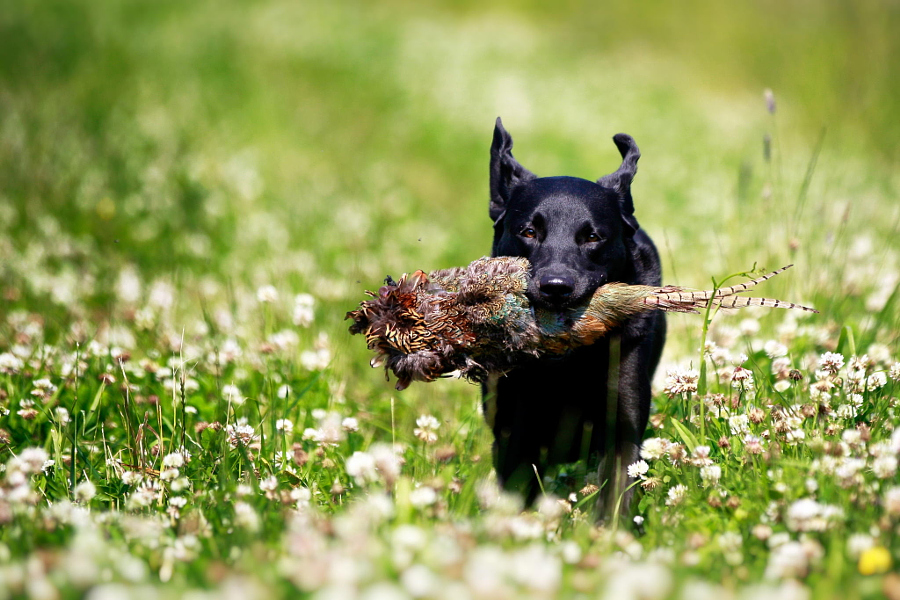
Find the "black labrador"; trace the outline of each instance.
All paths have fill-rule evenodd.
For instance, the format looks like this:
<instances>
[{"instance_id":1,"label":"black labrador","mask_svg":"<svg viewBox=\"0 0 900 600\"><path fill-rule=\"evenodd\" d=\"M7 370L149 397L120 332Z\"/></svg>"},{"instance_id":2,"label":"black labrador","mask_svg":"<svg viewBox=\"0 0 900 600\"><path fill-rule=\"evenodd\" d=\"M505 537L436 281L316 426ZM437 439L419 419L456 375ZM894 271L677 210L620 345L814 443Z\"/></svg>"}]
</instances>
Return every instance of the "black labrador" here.
<instances>
[{"instance_id":1,"label":"black labrador","mask_svg":"<svg viewBox=\"0 0 900 600\"><path fill-rule=\"evenodd\" d=\"M625 491L629 484L625 468L637 460L649 414L652 376L659 361L665 339L666 323L662 312L653 312L630 319L611 336L559 358L541 358L522 364L504 376L491 378L483 387L485 414L494 434L494 465L503 487L521 492L530 503L539 491L537 480L550 465L586 460L598 465L601 485L597 508L601 517L609 517L621 497L620 513L627 510L633 490ZM632 137L620 133L613 138L624 160L618 170L594 182L574 177L538 177L519 164L512 154L512 138L497 118L490 160L490 216L494 223L493 256L524 256L532 262L533 276L528 295L532 302L561 312L584 302L598 286L611 281L650 285L661 285L661 262L652 240L638 227L630 189L640 154Z\"/></svg>"}]
</instances>

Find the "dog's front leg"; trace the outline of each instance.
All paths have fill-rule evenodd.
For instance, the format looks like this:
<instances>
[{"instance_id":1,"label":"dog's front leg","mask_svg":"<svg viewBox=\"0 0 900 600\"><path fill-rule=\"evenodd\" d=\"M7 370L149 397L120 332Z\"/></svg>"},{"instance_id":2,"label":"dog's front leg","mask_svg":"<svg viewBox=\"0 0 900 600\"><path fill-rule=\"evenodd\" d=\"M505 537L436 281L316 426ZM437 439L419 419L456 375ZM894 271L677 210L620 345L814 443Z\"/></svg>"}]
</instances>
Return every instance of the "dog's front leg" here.
<instances>
[{"instance_id":1,"label":"dog's front leg","mask_svg":"<svg viewBox=\"0 0 900 600\"><path fill-rule=\"evenodd\" d=\"M599 480L603 486L596 505L598 519L608 521L615 515L623 516L629 512L636 481L627 475L627 467L639 459L640 447L648 419L651 398L650 377L647 371L649 345L629 335L613 337L610 342L610 359L607 398L605 447L598 471Z\"/></svg>"}]
</instances>

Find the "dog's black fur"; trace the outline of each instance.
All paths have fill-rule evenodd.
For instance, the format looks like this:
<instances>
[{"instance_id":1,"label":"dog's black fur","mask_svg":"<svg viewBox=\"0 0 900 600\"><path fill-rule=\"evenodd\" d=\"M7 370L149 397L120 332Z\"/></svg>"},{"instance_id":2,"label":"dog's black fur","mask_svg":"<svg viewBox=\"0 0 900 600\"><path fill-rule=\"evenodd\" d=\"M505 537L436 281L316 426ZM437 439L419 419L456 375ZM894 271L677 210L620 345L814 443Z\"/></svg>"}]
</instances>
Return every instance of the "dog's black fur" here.
<instances>
[{"instance_id":1,"label":"dog's black fur","mask_svg":"<svg viewBox=\"0 0 900 600\"><path fill-rule=\"evenodd\" d=\"M613 335L561 358L538 358L484 385L485 414L494 431L494 464L500 481L506 488L521 491L529 503L538 492L535 468L541 478L547 466L584 459L599 463L600 483L606 482L598 498L600 516L610 516L617 499L629 483L624 469L636 460L648 419L651 397L650 383L664 344L666 325L662 312L653 312L630 319ZM660 286L661 268L657 248L636 222L630 189L640 154L632 137L620 133L613 138L624 160L617 171L594 182L574 177L538 177L519 164L511 153L512 139L497 118L490 160L490 216L494 223L493 256L524 256L532 262L533 276L528 298L534 303L562 311L585 301L598 286L610 281ZM626 511L632 494L628 491L619 510ZM617 404L606 402L617 395Z\"/></svg>"}]
</instances>

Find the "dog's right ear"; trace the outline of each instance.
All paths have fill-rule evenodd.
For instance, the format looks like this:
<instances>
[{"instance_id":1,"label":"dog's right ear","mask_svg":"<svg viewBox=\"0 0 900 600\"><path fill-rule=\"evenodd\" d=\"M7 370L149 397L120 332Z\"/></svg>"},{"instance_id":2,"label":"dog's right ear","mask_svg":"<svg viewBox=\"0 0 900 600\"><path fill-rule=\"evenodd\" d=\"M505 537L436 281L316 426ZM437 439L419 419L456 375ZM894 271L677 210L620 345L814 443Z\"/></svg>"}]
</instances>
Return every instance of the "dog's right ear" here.
<instances>
[{"instance_id":1,"label":"dog's right ear","mask_svg":"<svg viewBox=\"0 0 900 600\"><path fill-rule=\"evenodd\" d=\"M499 116L496 121L491 149L490 172L490 218L496 223L504 216L512 189L520 183L537 178L534 174L523 167L513 156L511 152L513 142L509 133L504 128Z\"/></svg>"},{"instance_id":2,"label":"dog's right ear","mask_svg":"<svg viewBox=\"0 0 900 600\"><path fill-rule=\"evenodd\" d=\"M597 180L597 184L611 189L618 193L623 223L632 234L638 230L639 226L634 215L634 206L631 191L631 185L637 171L637 163L641 156L639 149L634 139L629 135L621 133L614 136L613 140L621 154L623 160L618 170Z\"/></svg>"}]
</instances>

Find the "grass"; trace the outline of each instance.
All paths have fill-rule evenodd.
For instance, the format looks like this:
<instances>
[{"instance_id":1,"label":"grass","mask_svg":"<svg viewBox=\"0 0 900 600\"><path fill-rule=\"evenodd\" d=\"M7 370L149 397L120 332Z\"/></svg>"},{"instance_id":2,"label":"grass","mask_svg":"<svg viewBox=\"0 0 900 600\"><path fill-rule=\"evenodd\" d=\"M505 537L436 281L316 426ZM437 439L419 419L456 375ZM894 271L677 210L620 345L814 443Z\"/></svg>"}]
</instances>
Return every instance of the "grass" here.
<instances>
[{"instance_id":1,"label":"grass","mask_svg":"<svg viewBox=\"0 0 900 600\"><path fill-rule=\"evenodd\" d=\"M683 9L627 4L594 8L564 4L552 13L537 5L313 3L50 2L5 5L0 19L0 464L0 597L211 596L224 594L333 597L756 597L873 598L897 594L897 458L898 264L897 85L886 69L896 62L898 13L890 8L778 6L727 9L698 1ZM582 463L564 467L541 483L547 496L529 510L496 490L477 387L450 379L397 392L367 365L369 355L341 319L385 274L466 264L490 248L486 169L491 126L499 113L516 140L515 156L534 172L597 178L619 164L611 135L626 130L644 152L634 189L638 218L660 247L668 282L705 289L725 273L797 263L789 273L766 284L765 294L817 307L821 316L762 311L715 315L708 332L698 317L672 316L666 354L657 379L650 439L631 520L597 528L590 515L594 482ZM821 363L826 352L841 353L844 364L830 373ZM762 92L774 88L776 109L768 112Z\"/></svg>"}]
</instances>

